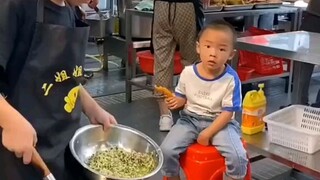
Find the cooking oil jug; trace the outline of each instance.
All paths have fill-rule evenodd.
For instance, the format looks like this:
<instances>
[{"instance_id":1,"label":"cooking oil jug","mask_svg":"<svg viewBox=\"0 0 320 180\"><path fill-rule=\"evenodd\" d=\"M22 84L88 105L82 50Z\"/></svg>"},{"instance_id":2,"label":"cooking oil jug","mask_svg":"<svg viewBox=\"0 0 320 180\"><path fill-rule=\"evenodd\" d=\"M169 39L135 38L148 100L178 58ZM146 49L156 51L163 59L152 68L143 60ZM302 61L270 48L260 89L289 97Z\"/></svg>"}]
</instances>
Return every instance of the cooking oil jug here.
<instances>
[{"instance_id":1,"label":"cooking oil jug","mask_svg":"<svg viewBox=\"0 0 320 180\"><path fill-rule=\"evenodd\" d=\"M114 31L113 35L119 35L120 31L120 22L118 10L117 8L119 7L115 6L114 7L113 17L114 19Z\"/></svg>"},{"instance_id":2,"label":"cooking oil jug","mask_svg":"<svg viewBox=\"0 0 320 180\"><path fill-rule=\"evenodd\" d=\"M259 89L258 91L254 90L247 92L243 101L242 123L241 127L242 133L250 135L263 131L265 124L263 121L263 118L266 112L266 105L267 103L265 95L263 90L264 86L264 84L260 84L258 85Z\"/></svg>"}]
</instances>

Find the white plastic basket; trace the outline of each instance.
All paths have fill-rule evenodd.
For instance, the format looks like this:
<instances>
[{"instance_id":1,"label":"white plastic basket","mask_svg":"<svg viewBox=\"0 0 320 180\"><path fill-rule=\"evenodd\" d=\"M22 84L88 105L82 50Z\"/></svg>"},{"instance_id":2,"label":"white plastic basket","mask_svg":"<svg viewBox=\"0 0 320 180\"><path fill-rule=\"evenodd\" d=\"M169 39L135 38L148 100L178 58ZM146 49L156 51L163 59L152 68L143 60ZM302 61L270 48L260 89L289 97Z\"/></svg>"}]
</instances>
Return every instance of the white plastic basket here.
<instances>
[{"instance_id":1,"label":"white plastic basket","mask_svg":"<svg viewBox=\"0 0 320 180\"><path fill-rule=\"evenodd\" d=\"M320 109L306 106L298 105L293 105L280 110L279 110L264 117L263 120L267 123L268 129L268 135L271 142L277 144L307 153L312 154L320 149Z\"/></svg>"}]
</instances>

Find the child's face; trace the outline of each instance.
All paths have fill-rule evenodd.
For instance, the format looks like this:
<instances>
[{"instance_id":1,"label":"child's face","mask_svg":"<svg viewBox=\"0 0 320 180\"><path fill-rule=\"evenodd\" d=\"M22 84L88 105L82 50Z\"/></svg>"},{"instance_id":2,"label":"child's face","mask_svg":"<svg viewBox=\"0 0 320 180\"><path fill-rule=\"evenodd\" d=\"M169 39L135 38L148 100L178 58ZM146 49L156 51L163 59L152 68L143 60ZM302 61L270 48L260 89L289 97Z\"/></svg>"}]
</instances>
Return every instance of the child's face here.
<instances>
[{"instance_id":1,"label":"child's face","mask_svg":"<svg viewBox=\"0 0 320 180\"><path fill-rule=\"evenodd\" d=\"M220 68L230 59L234 56L235 51L233 47L233 36L231 31L229 30L224 30L208 29L203 32L203 33L200 38L198 43L197 44L197 51L200 55L200 58L202 62L208 70L215 70Z\"/></svg>"}]
</instances>

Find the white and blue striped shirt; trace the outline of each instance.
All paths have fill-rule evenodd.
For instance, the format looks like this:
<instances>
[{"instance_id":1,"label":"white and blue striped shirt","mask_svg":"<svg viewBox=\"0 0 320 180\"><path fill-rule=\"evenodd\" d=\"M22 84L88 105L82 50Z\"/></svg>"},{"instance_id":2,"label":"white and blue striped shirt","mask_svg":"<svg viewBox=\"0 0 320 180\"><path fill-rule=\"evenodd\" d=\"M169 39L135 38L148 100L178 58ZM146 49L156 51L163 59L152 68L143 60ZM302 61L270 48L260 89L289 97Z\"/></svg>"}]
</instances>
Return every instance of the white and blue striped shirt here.
<instances>
[{"instance_id":1,"label":"white and blue striped shirt","mask_svg":"<svg viewBox=\"0 0 320 180\"><path fill-rule=\"evenodd\" d=\"M195 63L194 65L185 67L180 76L180 79L175 91L176 96L185 97L187 101L185 109L191 112L195 113L199 115L212 117L217 115L224 111L234 112L237 111L241 111L242 101L241 87L241 83L237 74L228 64L226 67L224 73L214 79L207 79L200 76L197 69L197 65Z\"/></svg>"}]
</instances>

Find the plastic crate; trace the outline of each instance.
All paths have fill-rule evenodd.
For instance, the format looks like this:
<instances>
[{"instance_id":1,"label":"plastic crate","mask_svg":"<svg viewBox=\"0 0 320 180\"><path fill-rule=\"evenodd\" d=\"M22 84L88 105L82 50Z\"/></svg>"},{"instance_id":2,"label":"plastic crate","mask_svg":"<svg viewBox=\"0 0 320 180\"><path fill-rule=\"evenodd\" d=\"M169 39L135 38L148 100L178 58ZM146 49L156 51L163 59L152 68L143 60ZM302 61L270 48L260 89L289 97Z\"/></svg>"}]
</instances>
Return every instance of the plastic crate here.
<instances>
[{"instance_id":1,"label":"plastic crate","mask_svg":"<svg viewBox=\"0 0 320 180\"><path fill-rule=\"evenodd\" d=\"M137 56L139 60L140 67L143 72L147 74L152 75L154 74L154 56L148 49L147 51L143 51L137 52ZM177 75L181 73L184 67L181 61L181 56L179 52L175 52L174 59L174 75Z\"/></svg>"},{"instance_id":2,"label":"plastic crate","mask_svg":"<svg viewBox=\"0 0 320 180\"><path fill-rule=\"evenodd\" d=\"M301 105L293 105L270 114L264 117L263 120L267 123L268 127L268 132L269 138L271 142L277 144L293 149L307 153L312 154L319 150L320 150L320 109Z\"/></svg>"},{"instance_id":3,"label":"plastic crate","mask_svg":"<svg viewBox=\"0 0 320 180\"><path fill-rule=\"evenodd\" d=\"M254 71L254 69L246 67L238 67L237 72L239 77L241 81L245 81L250 79L252 74Z\"/></svg>"},{"instance_id":4,"label":"plastic crate","mask_svg":"<svg viewBox=\"0 0 320 180\"><path fill-rule=\"evenodd\" d=\"M266 75L270 75L279 74L283 73L283 61L284 59L271 56L252 52L246 51L240 51L239 60L239 66L249 67L255 69L255 72L259 74ZM273 34L276 32L264 30L253 27L251 27L245 34L245 36L253 36L260 35Z\"/></svg>"}]
</instances>

